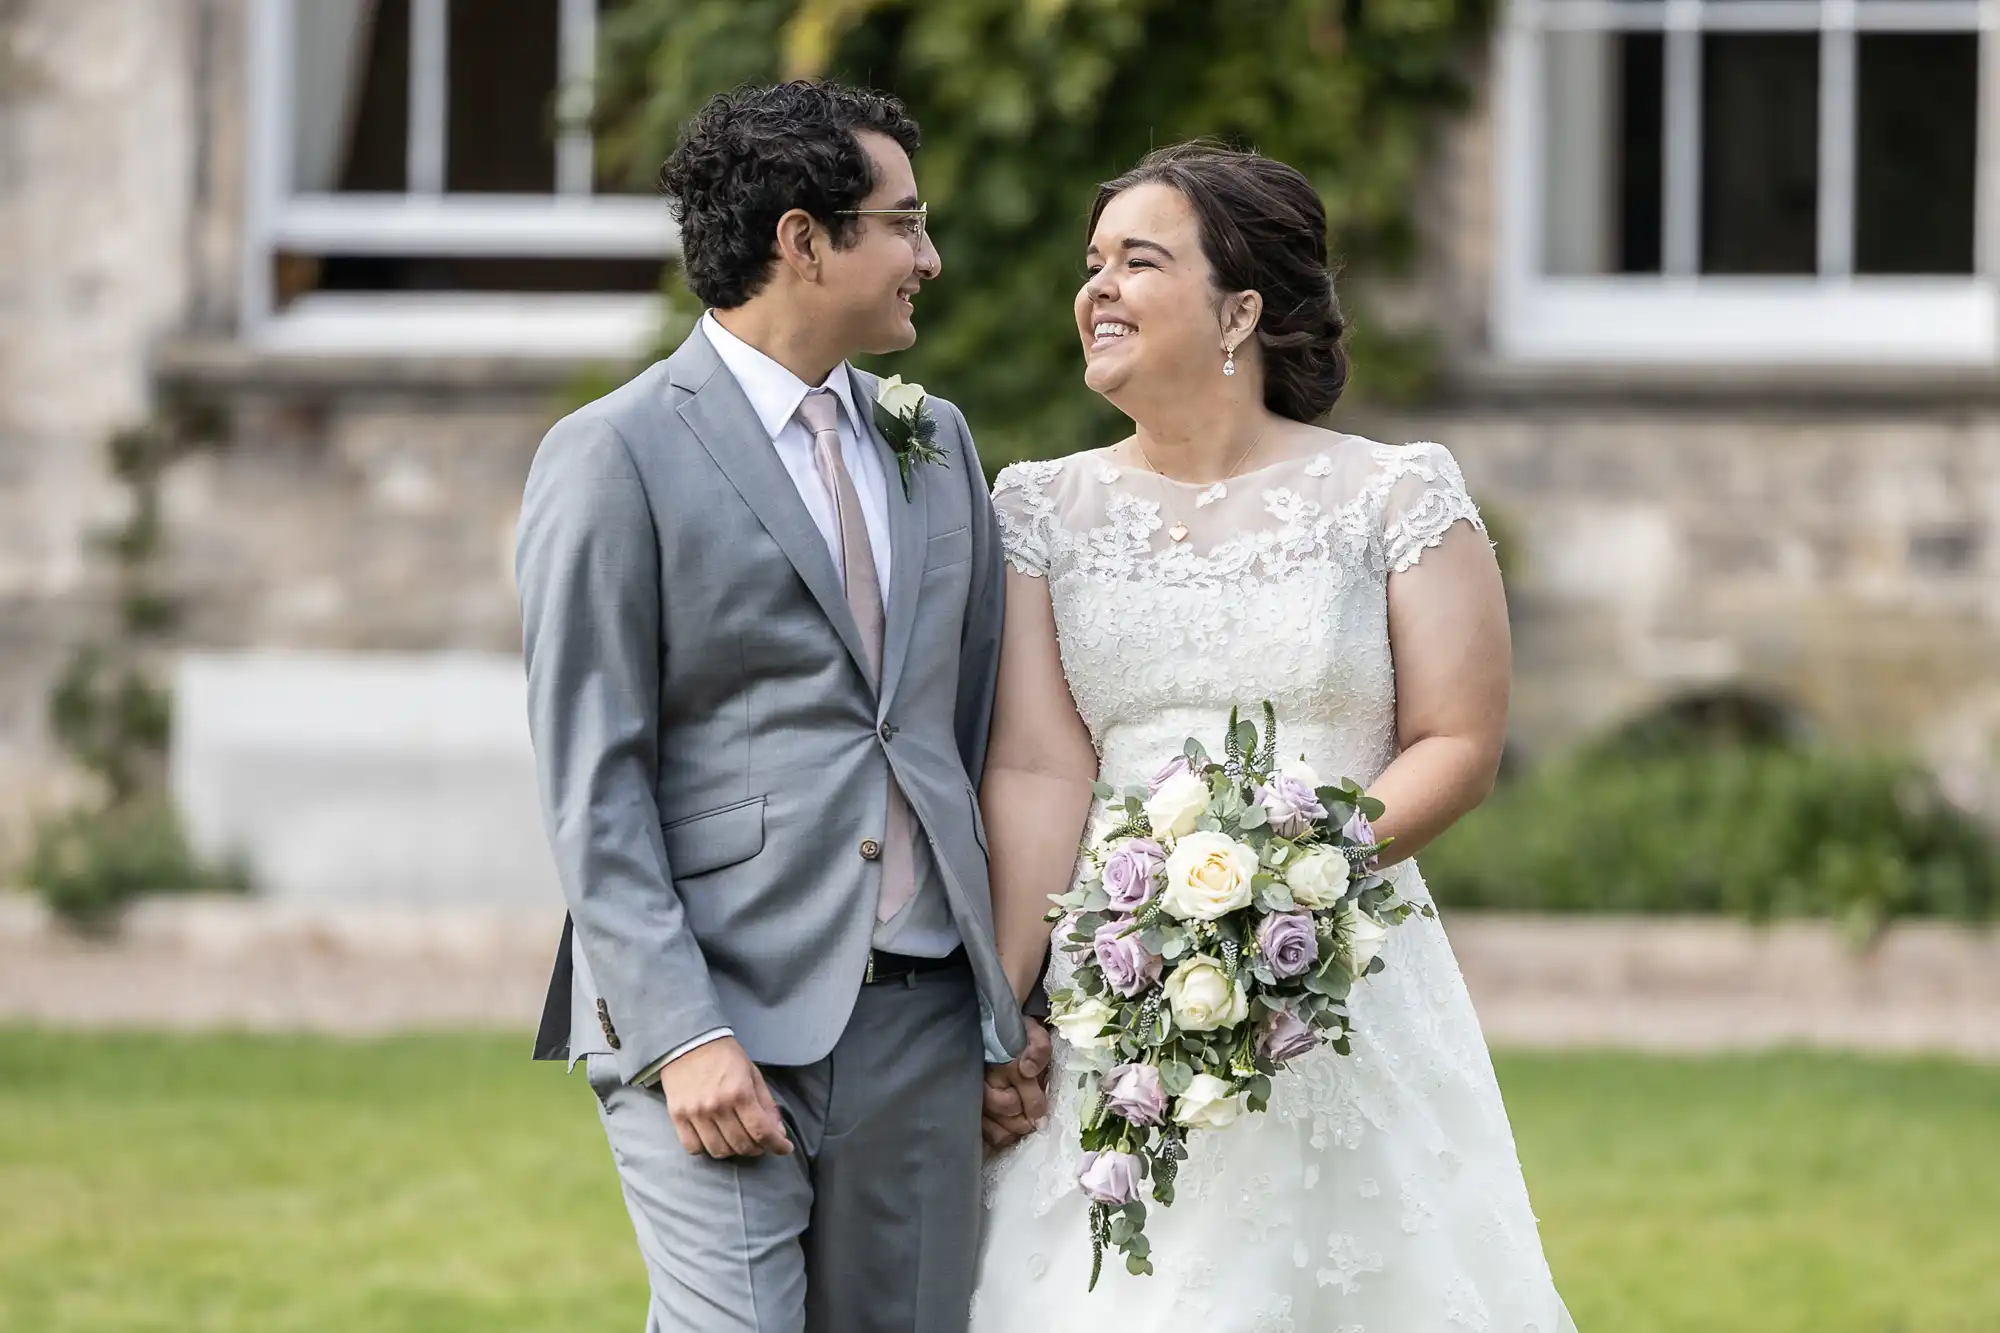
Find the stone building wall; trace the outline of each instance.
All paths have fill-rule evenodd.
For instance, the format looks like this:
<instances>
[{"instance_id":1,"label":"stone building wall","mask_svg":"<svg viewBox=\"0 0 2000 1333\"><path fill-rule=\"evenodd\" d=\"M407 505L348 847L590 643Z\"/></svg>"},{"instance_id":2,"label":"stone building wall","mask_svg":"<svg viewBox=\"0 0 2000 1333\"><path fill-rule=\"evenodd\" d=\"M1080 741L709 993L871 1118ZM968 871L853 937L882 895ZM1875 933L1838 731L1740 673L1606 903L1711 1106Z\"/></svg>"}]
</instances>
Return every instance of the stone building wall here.
<instances>
[{"instance_id":1,"label":"stone building wall","mask_svg":"<svg viewBox=\"0 0 2000 1333\"><path fill-rule=\"evenodd\" d=\"M198 5L189 0L0 0L0 837L16 829L28 804L61 783L43 731L44 694L70 647L88 630L93 600L86 537L118 514L121 497L105 473L102 444L109 432L143 418L149 403L148 355L160 336L182 324L190 292L190 219L197 186L194 82Z\"/></svg>"},{"instance_id":2,"label":"stone building wall","mask_svg":"<svg viewBox=\"0 0 2000 1333\"><path fill-rule=\"evenodd\" d=\"M1557 750L1640 709L1674 696L1743 686L1789 704L1814 724L1856 742L1914 747L1940 766L1956 796L2000 811L2000 504L2000 404L1915 399L1895 405L1804 406L1765 401L1681 405L1554 401L1438 409L1365 424L1387 438L1434 438L1451 445L1506 551L1517 658L1515 733L1529 755Z\"/></svg>"},{"instance_id":3,"label":"stone building wall","mask_svg":"<svg viewBox=\"0 0 2000 1333\"><path fill-rule=\"evenodd\" d=\"M156 393L191 393L228 406L227 442L181 463L167 479L168 571L186 602L189 646L514 652L519 641L508 560L521 482L537 439L570 393L563 366L462 361L276 363L231 344L241 166L241 0L0 0L0 830L60 786L41 722L47 685L64 657L92 628L97 589L84 539L122 500L103 472L103 436L142 417ZM1844 734L1916 743L1943 765L1958 790L2000 812L2000 788L1987 784L2000 731L2000 393L1976 384L1934 394L1909 385L1865 397L1830 387L1509 383L1482 368L1493 200L1491 119L1480 113L1451 129L1420 207L1430 254L1418 280L1381 293L1382 318L1437 328L1452 371L1439 405L1390 417L1358 410L1342 424L1390 439L1437 438L1453 447L1507 547L1518 656L1516 728L1524 753L1550 753L1664 696L1740 683L1767 689Z\"/></svg>"}]
</instances>

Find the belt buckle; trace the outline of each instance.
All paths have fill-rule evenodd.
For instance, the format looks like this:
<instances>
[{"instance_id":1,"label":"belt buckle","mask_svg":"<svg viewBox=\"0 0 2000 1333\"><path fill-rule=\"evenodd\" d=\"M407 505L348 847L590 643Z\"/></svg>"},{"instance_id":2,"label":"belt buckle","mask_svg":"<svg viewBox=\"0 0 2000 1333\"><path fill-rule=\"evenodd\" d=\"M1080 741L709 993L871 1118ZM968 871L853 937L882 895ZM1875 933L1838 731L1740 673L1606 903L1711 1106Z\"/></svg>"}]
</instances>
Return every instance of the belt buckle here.
<instances>
[{"instance_id":1,"label":"belt buckle","mask_svg":"<svg viewBox=\"0 0 2000 1333\"><path fill-rule=\"evenodd\" d=\"M876 956L875 951L871 948L868 953L864 978L864 984L873 984L875 980L875 968Z\"/></svg>"}]
</instances>

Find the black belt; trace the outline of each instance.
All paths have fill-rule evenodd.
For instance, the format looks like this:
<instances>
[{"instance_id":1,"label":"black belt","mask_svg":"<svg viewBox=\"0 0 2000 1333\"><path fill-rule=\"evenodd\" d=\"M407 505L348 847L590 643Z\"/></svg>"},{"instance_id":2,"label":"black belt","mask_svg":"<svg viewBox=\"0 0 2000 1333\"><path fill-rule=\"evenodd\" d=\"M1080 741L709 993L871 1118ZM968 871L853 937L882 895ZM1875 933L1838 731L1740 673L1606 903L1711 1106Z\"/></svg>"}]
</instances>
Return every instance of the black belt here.
<instances>
[{"instance_id":1,"label":"black belt","mask_svg":"<svg viewBox=\"0 0 2000 1333\"><path fill-rule=\"evenodd\" d=\"M944 957L921 957L871 949L863 984L879 984L891 981L906 981L918 975L961 968L968 964L964 948L960 946Z\"/></svg>"}]
</instances>

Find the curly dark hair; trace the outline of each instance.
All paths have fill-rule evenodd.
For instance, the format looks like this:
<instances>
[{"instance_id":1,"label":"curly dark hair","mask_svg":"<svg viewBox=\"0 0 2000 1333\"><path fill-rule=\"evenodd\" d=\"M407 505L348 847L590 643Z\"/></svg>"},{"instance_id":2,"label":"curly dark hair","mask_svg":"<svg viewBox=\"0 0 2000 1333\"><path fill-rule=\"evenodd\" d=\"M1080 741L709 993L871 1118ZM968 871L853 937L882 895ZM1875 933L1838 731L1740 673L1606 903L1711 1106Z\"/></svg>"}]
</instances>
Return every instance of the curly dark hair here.
<instances>
[{"instance_id":1,"label":"curly dark hair","mask_svg":"<svg viewBox=\"0 0 2000 1333\"><path fill-rule=\"evenodd\" d=\"M1350 376L1345 327L1329 267L1326 208L1306 177L1294 168L1260 154L1234 150L1213 141L1196 141L1157 149L1127 173L1101 186L1088 221L1092 233L1111 198L1140 184L1167 184L1186 198L1197 216L1202 247L1220 292L1258 291L1264 302L1255 336L1262 353L1265 404L1273 413L1302 422L1314 422L1334 407Z\"/></svg>"},{"instance_id":2,"label":"curly dark hair","mask_svg":"<svg viewBox=\"0 0 2000 1333\"><path fill-rule=\"evenodd\" d=\"M738 308L764 286L775 258L776 221L792 208L803 209L828 227L837 248L850 244L859 219L838 216L839 210L857 208L875 186L870 158L855 133L868 130L886 135L912 155L920 148L920 131L899 100L888 95L829 82L800 80L775 86L744 86L712 98L686 126L676 148L661 168L660 183L681 230L682 264L688 285L705 304L722 309Z\"/></svg>"}]
</instances>

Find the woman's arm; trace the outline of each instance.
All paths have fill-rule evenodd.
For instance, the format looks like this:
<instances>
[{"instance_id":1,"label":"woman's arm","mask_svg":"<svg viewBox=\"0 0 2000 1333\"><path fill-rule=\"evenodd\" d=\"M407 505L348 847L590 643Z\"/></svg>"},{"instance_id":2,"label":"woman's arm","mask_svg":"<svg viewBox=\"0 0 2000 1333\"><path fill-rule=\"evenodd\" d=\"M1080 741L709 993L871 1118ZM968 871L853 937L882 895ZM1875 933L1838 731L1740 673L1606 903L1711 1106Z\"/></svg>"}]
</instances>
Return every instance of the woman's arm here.
<instances>
[{"instance_id":1,"label":"woman's arm","mask_svg":"<svg viewBox=\"0 0 2000 1333\"><path fill-rule=\"evenodd\" d=\"M1077 711L1063 673L1047 580L1010 569L1006 576L1006 607L997 690L981 796L982 813L988 833L991 884L998 952L1018 998L1025 1000L1038 979L1050 936L1049 897L1069 888L1091 800L1098 759L1089 735Z\"/></svg>"},{"instance_id":2,"label":"woman's arm","mask_svg":"<svg viewBox=\"0 0 2000 1333\"><path fill-rule=\"evenodd\" d=\"M1494 553L1481 531L1460 521L1419 562L1389 578L1389 637L1395 673L1399 756L1369 790L1386 808L1375 828L1378 836L1395 839L1381 859L1388 864L1411 856L1481 802L1492 789L1505 739L1511 667L1511 645L1503 587Z\"/></svg>"}]
</instances>

